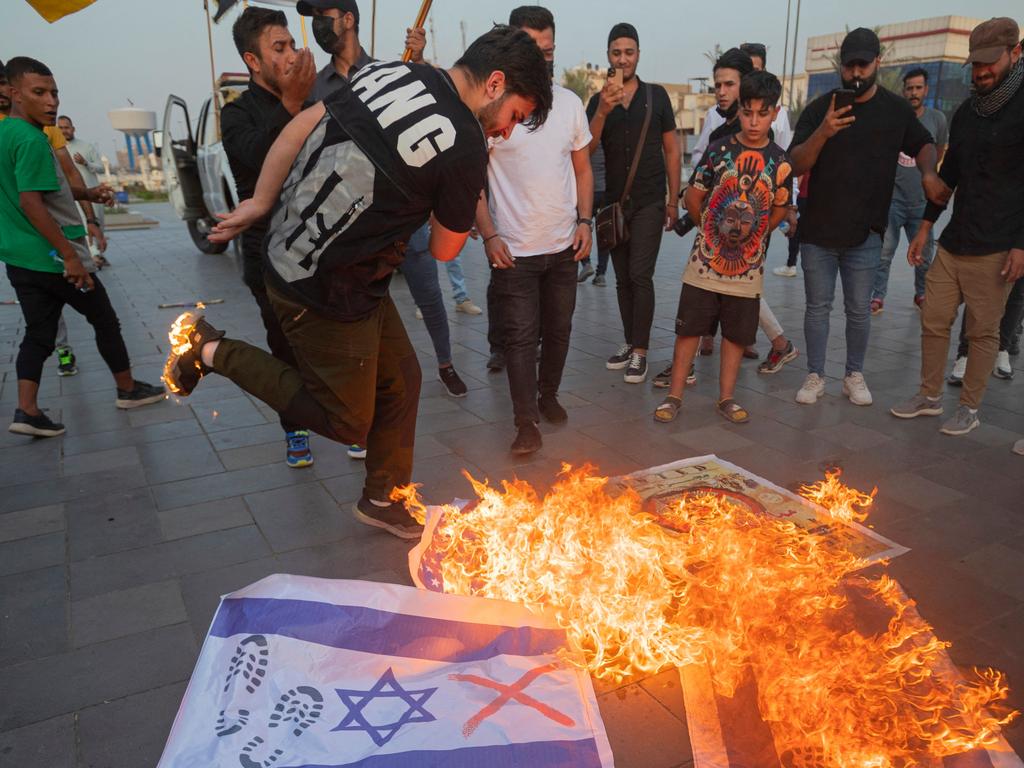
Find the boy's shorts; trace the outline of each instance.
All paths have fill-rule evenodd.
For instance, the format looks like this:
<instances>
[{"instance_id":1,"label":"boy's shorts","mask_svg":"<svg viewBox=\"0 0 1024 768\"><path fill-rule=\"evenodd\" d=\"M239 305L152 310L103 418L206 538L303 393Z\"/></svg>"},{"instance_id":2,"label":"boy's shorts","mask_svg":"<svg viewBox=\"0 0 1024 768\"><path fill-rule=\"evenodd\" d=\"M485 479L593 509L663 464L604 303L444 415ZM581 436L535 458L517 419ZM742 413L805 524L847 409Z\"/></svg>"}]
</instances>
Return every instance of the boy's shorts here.
<instances>
[{"instance_id":1,"label":"boy's shorts","mask_svg":"<svg viewBox=\"0 0 1024 768\"><path fill-rule=\"evenodd\" d=\"M755 344L759 318L760 299L720 294L684 283L681 292L675 327L676 333L679 337L714 336L720 323L723 337L738 345L746 347Z\"/></svg>"}]
</instances>

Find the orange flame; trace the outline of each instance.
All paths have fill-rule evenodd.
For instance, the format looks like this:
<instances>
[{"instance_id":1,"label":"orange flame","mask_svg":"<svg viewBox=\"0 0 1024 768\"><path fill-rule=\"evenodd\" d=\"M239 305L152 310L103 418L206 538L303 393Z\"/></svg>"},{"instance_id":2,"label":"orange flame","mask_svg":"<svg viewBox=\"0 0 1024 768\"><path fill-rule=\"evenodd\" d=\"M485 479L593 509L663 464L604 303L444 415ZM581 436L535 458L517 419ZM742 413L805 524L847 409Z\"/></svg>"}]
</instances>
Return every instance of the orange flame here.
<instances>
[{"instance_id":1,"label":"orange flame","mask_svg":"<svg viewBox=\"0 0 1024 768\"><path fill-rule=\"evenodd\" d=\"M715 493L684 495L653 515L643 511L641 498L630 489L614 497L590 466L574 470L565 464L558 480L542 499L525 481L503 482L500 490L468 477L478 498L461 511L446 506L434 534L446 592L506 599L550 612L567 632L569 649L595 677L616 680L698 662L709 662L718 692L729 696L752 670L758 682L760 711L781 747L811 748L829 766L890 768L994 745L1000 731L1017 713L989 714L988 709L1009 695L1004 676L992 670L978 671L972 681L938 674L947 644L936 639L897 584L885 575L872 579L854 574L868 564L819 534L808 532L789 522L757 514ZM874 497L841 485L837 472L800 491L839 521L863 520ZM888 618L876 628L855 627L852 601L866 601ZM411 486L399 492L421 522L426 510Z\"/></svg>"},{"instance_id":2,"label":"orange flame","mask_svg":"<svg viewBox=\"0 0 1024 768\"><path fill-rule=\"evenodd\" d=\"M196 320L192 312L184 312L176 318L168 333L171 351L174 356L180 356L191 349L190 334L195 325ZM171 356L169 355L161 378L170 391L175 394L182 394L181 390L174 383L170 372ZM196 364L199 367L198 360Z\"/></svg>"}]
</instances>

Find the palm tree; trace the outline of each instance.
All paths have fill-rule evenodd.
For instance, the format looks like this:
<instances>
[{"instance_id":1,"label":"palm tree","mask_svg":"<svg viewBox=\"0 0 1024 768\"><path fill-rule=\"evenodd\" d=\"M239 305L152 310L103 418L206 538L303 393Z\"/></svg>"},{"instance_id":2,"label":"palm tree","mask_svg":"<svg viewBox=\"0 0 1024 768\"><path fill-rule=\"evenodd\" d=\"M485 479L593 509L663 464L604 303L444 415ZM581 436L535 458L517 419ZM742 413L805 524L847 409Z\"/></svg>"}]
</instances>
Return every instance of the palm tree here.
<instances>
[{"instance_id":1,"label":"palm tree","mask_svg":"<svg viewBox=\"0 0 1024 768\"><path fill-rule=\"evenodd\" d=\"M713 66L723 52L724 52L720 43L716 43L713 49L704 52L703 54L706 59L708 59Z\"/></svg>"},{"instance_id":2,"label":"palm tree","mask_svg":"<svg viewBox=\"0 0 1024 768\"><path fill-rule=\"evenodd\" d=\"M576 93L584 104L588 102L593 92L592 84L590 79L587 74L586 70L581 67L563 70L562 86Z\"/></svg>"}]
</instances>

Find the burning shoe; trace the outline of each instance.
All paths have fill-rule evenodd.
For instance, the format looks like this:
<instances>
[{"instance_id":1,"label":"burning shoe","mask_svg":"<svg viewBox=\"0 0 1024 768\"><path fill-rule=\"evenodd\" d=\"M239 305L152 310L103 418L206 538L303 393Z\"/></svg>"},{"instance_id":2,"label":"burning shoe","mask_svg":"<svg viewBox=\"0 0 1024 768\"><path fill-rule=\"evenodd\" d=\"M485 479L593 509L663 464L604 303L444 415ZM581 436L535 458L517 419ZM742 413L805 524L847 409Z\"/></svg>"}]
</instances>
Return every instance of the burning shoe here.
<instances>
[{"instance_id":1,"label":"burning shoe","mask_svg":"<svg viewBox=\"0 0 1024 768\"><path fill-rule=\"evenodd\" d=\"M201 358L201 349L204 344L223 338L225 334L208 323L203 315L197 316L190 312L185 312L176 319L168 334L171 347L162 378L171 392L184 397L190 395L202 377L213 370L203 364Z\"/></svg>"},{"instance_id":2,"label":"burning shoe","mask_svg":"<svg viewBox=\"0 0 1024 768\"><path fill-rule=\"evenodd\" d=\"M403 502L399 501L383 506L377 504L364 494L356 504L353 511L356 519L362 523L383 529L397 537L408 540L420 539L423 529L408 513Z\"/></svg>"}]
</instances>

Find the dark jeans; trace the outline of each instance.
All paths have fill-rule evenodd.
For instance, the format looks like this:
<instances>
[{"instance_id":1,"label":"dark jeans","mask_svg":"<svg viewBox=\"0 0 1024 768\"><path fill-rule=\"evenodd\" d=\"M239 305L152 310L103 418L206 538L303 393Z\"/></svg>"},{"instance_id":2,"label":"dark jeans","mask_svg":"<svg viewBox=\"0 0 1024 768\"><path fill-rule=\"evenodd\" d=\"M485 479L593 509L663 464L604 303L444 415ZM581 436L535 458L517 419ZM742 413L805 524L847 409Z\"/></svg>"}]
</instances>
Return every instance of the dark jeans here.
<instances>
[{"instance_id":1,"label":"dark jeans","mask_svg":"<svg viewBox=\"0 0 1024 768\"><path fill-rule=\"evenodd\" d=\"M393 487L411 482L416 420L421 380L420 366L390 295L364 320L345 322L330 319L286 298L268 287L267 293L281 327L294 352L298 367L289 366L261 349L234 339L222 339L214 357L214 371L231 379L244 390L268 404L290 422L302 424L325 437L346 444L367 446L365 493L375 500L386 500Z\"/></svg>"},{"instance_id":2,"label":"dark jeans","mask_svg":"<svg viewBox=\"0 0 1024 768\"><path fill-rule=\"evenodd\" d=\"M787 266L792 267L796 267L800 248L800 228L798 223L796 234L789 238L788 249ZM798 215L802 217L806 204L806 197L797 197L797 203Z\"/></svg>"},{"instance_id":3,"label":"dark jeans","mask_svg":"<svg viewBox=\"0 0 1024 768\"><path fill-rule=\"evenodd\" d=\"M665 209L662 202L658 201L629 212L626 217L630 236L628 241L612 250L611 258L616 278L616 290L625 341L629 345L645 349L649 347L650 331L653 322L655 301L653 276L664 227Z\"/></svg>"},{"instance_id":4,"label":"dark jeans","mask_svg":"<svg viewBox=\"0 0 1024 768\"><path fill-rule=\"evenodd\" d=\"M488 328L487 337L491 355L504 352L504 342L502 328L502 314L500 302L495 284L495 273L501 271L492 269L486 295L487 303Z\"/></svg>"},{"instance_id":5,"label":"dark jeans","mask_svg":"<svg viewBox=\"0 0 1024 768\"><path fill-rule=\"evenodd\" d=\"M609 250L597 248L597 239L595 236L593 247L597 249L598 254L596 272L597 276L606 274L610 254ZM595 216L599 210L606 205L604 191L595 192L592 210ZM591 257L589 256L581 261L589 266L591 263Z\"/></svg>"},{"instance_id":6,"label":"dark jeans","mask_svg":"<svg viewBox=\"0 0 1024 768\"><path fill-rule=\"evenodd\" d=\"M429 227L425 225L414 233L409 242L402 265L402 271L413 299L422 314L424 323L431 338L439 366L451 363L452 359L448 318L438 276L437 262L429 251Z\"/></svg>"},{"instance_id":7,"label":"dark jeans","mask_svg":"<svg viewBox=\"0 0 1024 768\"><path fill-rule=\"evenodd\" d=\"M265 285L249 285L250 290L259 308L261 319L267 335L267 342L272 355L277 359L293 368L298 367L294 352L283 331L268 295ZM288 433L304 427L288 420L282 414L280 421L282 428Z\"/></svg>"},{"instance_id":8,"label":"dark jeans","mask_svg":"<svg viewBox=\"0 0 1024 768\"><path fill-rule=\"evenodd\" d=\"M85 317L94 330L97 348L111 372L116 374L130 369L129 357L120 330L120 323L98 274L93 274L94 290L82 293L58 273L41 272L7 265L7 275L19 301L25 322L25 333L16 360L17 379L40 382L45 361L54 351L58 325L64 305L68 305Z\"/></svg>"},{"instance_id":9,"label":"dark jeans","mask_svg":"<svg viewBox=\"0 0 1024 768\"><path fill-rule=\"evenodd\" d=\"M1021 334L1021 326L1024 319L1024 278L1016 280L1007 300L999 331L999 351L1006 351L1019 345ZM965 310L962 319L960 329L957 357L964 357L968 355L969 347L969 342L967 334L967 314Z\"/></svg>"},{"instance_id":10,"label":"dark jeans","mask_svg":"<svg viewBox=\"0 0 1024 768\"><path fill-rule=\"evenodd\" d=\"M492 282L502 310L504 350L516 425L539 422L538 396L556 395L559 387L569 346L572 317L575 308L577 267L571 247L561 252L515 259L515 268L493 270ZM543 338L539 368L537 361L537 336Z\"/></svg>"}]
</instances>

